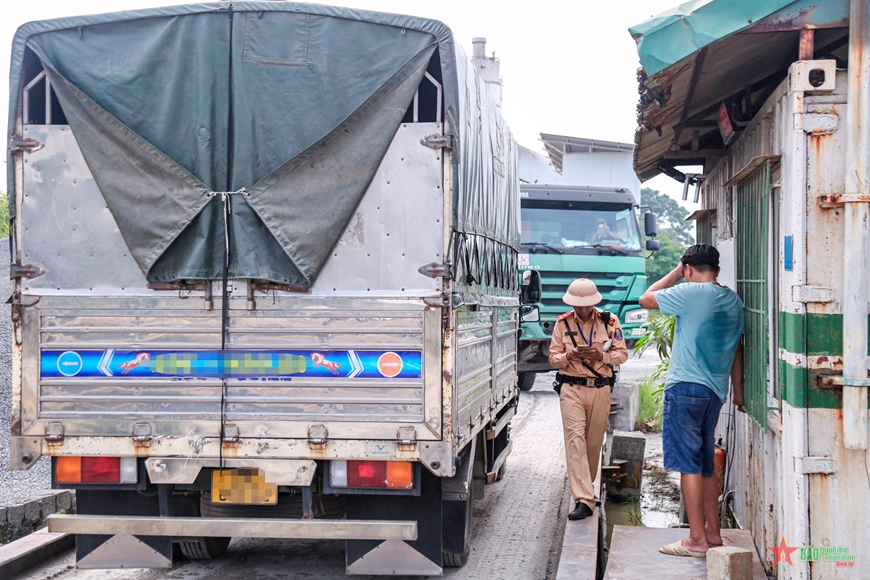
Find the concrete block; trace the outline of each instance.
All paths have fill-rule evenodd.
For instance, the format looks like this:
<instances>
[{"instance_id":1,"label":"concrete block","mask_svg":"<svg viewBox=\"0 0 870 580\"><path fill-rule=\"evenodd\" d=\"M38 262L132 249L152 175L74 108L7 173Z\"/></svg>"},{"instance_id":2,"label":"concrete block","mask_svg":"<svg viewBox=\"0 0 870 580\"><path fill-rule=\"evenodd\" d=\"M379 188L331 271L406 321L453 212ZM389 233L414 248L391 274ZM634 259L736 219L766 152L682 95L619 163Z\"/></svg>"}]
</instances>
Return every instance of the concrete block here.
<instances>
[{"instance_id":1,"label":"concrete block","mask_svg":"<svg viewBox=\"0 0 870 580\"><path fill-rule=\"evenodd\" d=\"M57 512L56 503L57 492L51 492L51 493L43 494L37 497L40 507L40 514L43 519Z\"/></svg>"},{"instance_id":2,"label":"concrete block","mask_svg":"<svg viewBox=\"0 0 870 580\"><path fill-rule=\"evenodd\" d=\"M40 514L41 508L39 499L32 499L23 504L24 514L24 520L28 522L32 522L36 521L40 518Z\"/></svg>"},{"instance_id":3,"label":"concrete block","mask_svg":"<svg viewBox=\"0 0 870 580\"><path fill-rule=\"evenodd\" d=\"M7 507L0 507L0 526L1 526L7 523Z\"/></svg>"},{"instance_id":4,"label":"concrete block","mask_svg":"<svg viewBox=\"0 0 870 580\"><path fill-rule=\"evenodd\" d=\"M734 546L721 546L712 548L707 553L707 559L708 580L752 580L752 551Z\"/></svg>"},{"instance_id":5,"label":"concrete block","mask_svg":"<svg viewBox=\"0 0 870 580\"><path fill-rule=\"evenodd\" d=\"M608 485L608 495L616 501L625 500L639 496L642 480L646 438L641 432L633 432L617 431L613 434L610 452L611 463L617 460L626 460L626 475L614 485Z\"/></svg>"},{"instance_id":6,"label":"concrete block","mask_svg":"<svg viewBox=\"0 0 870 580\"><path fill-rule=\"evenodd\" d=\"M24 505L16 505L14 506L9 506L7 509L7 522L12 525L16 527L20 526L24 520L25 514Z\"/></svg>"},{"instance_id":7,"label":"concrete block","mask_svg":"<svg viewBox=\"0 0 870 580\"><path fill-rule=\"evenodd\" d=\"M70 491L66 490L57 494L55 498L57 511L65 510L70 513L72 506L72 495Z\"/></svg>"},{"instance_id":8,"label":"concrete block","mask_svg":"<svg viewBox=\"0 0 870 580\"><path fill-rule=\"evenodd\" d=\"M636 423L639 403L639 395L640 387L638 382L618 382L615 386L612 394L613 399L616 403L616 414L610 416L609 431L619 430L622 431L633 431Z\"/></svg>"},{"instance_id":9,"label":"concrete block","mask_svg":"<svg viewBox=\"0 0 870 580\"><path fill-rule=\"evenodd\" d=\"M49 533L44 528L6 545L0 546L0 578L8 578L25 572L30 568L57 554L74 547L75 543L75 536L68 534Z\"/></svg>"},{"instance_id":10,"label":"concrete block","mask_svg":"<svg viewBox=\"0 0 870 580\"><path fill-rule=\"evenodd\" d=\"M562 548L562 553L557 572L556 580L594 580L598 577L597 572L598 550L594 547L574 547L568 546Z\"/></svg>"},{"instance_id":11,"label":"concrete block","mask_svg":"<svg viewBox=\"0 0 870 580\"><path fill-rule=\"evenodd\" d=\"M570 521L567 522L563 539L563 547L573 547L596 548L598 544L600 523L600 508L595 507L592 515L582 520Z\"/></svg>"}]
</instances>

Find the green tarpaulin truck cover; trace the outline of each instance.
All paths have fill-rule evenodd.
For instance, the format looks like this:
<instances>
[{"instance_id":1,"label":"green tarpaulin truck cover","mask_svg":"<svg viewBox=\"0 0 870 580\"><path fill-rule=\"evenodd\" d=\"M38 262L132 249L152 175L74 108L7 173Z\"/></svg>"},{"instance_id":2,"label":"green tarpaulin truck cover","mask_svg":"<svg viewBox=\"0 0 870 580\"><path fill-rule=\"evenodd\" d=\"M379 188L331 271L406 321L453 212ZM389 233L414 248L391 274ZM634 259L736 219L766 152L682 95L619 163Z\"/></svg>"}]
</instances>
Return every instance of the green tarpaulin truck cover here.
<instances>
[{"instance_id":1,"label":"green tarpaulin truck cover","mask_svg":"<svg viewBox=\"0 0 870 580\"><path fill-rule=\"evenodd\" d=\"M68 123L130 251L150 282L221 278L226 242L229 246L229 278L251 278L310 288L372 179L435 54L440 62L446 120L454 138L454 161L458 179L453 227L517 248L517 214L510 202L514 185L499 187L485 175L493 159L464 144L464 119L468 116L466 60L445 24L427 19L289 2L242 2L191 5L35 22L21 26L14 39L11 65L10 138L20 123L20 96L27 54L36 55L53 87Z\"/></svg>"}]
</instances>

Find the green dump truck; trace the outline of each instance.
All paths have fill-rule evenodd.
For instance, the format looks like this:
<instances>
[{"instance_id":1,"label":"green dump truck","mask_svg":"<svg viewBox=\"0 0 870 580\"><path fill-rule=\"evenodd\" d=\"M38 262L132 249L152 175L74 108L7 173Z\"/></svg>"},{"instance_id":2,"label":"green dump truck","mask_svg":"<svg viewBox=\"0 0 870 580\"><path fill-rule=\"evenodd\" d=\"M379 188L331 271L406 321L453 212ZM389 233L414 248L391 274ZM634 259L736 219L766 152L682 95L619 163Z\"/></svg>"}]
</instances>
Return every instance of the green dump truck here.
<instances>
[{"instance_id":1,"label":"green dump truck","mask_svg":"<svg viewBox=\"0 0 870 580\"><path fill-rule=\"evenodd\" d=\"M561 298L572 280L578 278L589 278L595 282L603 298L599 307L618 316L630 345L645 334L649 312L639 306L638 299L646 288L646 281L642 241L637 222L638 206L631 192L623 188L568 185L521 184L521 252L518 258L520 272L537 270L541 277L543 292L540 304L540 321L522 323L518 359L519 386L523 390L531 390L536 373L553 371L548 361L550 340L557 317L568 309ZM647 235L654 235L653 228L647 228Z\"/></svg>"}]
</instances>

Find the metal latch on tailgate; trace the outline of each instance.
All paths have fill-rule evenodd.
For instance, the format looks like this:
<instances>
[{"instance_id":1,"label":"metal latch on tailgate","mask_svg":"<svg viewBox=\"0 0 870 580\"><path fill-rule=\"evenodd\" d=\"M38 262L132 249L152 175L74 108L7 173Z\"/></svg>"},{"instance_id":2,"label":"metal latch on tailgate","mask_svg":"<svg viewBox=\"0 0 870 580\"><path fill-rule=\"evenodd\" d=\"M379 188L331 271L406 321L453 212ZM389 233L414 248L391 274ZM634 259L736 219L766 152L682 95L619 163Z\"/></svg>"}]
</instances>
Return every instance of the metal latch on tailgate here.
<instances>
[{"instance_id":1,"label":"metal latch on tailgate","mask_svg":"<svg viewBox=\"0 0 870 580\"><path fill-rule=\"evenodd\" d=\"M10 264L10 279L24 278L29 279L44 275L46 271L43 267L32 264L26 264L24 265L16 263Z\"/></svg>"},{"instance_id":2,"label":"metal latch on tailgate","mask_svg":"<svg viewBox=\"0 0 870 580\"><path fill-rule=\"evenodd\" d=\"M48 422L45 427L44 437L45 441L57 443L63 441L64 437L64 427L62 423L56 422Z\"/></svg>"},{"instance_id":3,"label":"metal latch on tailgate","mask_svg":"<svg viewBox=\"0 0 870 580\"><path fill-rule=\"evenodd\" d=\"M238 443L240 436L240 431L237 425L228 423L224 425L223 432L223 443Z\"/></svg>"},{"instance_id":4,"label":"metal latch on tailgate","mask_svg":"<svg viewBox=\"0 0 870 580\"><path fill-rule=\"evenodd\" d=\"M416 430L412 427L406 426L398 428L397 437L398 441L397 443L399 451L413 451L416 447Z\"/></svg>"},{"instance_id":5,"label":"metal latch on tailgate","mask_svg":"<svg viewBox=\"0 0 870 580\"><path fill-rule=\"evenodd\" d=\"M328 433L327 428L323 425L313 425L309 427L308 436L309 444L311 448L324 449L327 442Z\"/></svg>"},{"instance_id":6,"label":"metal latch on tailgate","mask_svg":"<svg viewBox=\"0 0 870 580\"><path fill-rule=\"evenodd\" d=\"M138 423L134 425L132 438L134 442L134 446L139 447L149 446L152 439L152 430L150 425L146 423Z\"/></svg>"},{"instance_id":7,"label":"metal latch on tailgate","mask_svg":"<svg viewBox=\"0 0 870 580\"><path fill-rule=\"evenodd\" d=\"M434 149L453 149L453 142L452 135L443 135L435 134L427 136L423 139L421 139L420 143L425 146Z\"/></svg>"},{"instance_id":8,"label":"metal latch on tailgate","mask_svg":"<svg viewBox=\"0 0 870 580\"><path fill-rule=\"evenodd\" d=\"M32 138L23 138L21 135L10 137L9 146L9 151L13 154L21 152L33 153L43 148L44 144Z\"/></svg>"}]
</instances>

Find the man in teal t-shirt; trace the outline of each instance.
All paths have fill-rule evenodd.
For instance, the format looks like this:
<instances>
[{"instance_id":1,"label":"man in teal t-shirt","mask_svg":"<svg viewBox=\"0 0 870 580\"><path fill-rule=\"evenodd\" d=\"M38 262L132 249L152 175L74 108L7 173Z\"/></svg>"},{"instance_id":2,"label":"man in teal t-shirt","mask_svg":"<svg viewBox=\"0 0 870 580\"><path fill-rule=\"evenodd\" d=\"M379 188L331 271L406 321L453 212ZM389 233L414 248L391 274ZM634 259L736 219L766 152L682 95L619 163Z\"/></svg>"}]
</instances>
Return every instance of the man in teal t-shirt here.
<instances>
[{"instance_id":1,"label":"man in teal t-shirt","mask_svg":"<svg viewBox=\"0 0 870 580\"><path fill-rule=\"evenodd\" d=\"M722 544L718 521L718 481L714 469L714 432L721 407L727 396L729 376L733 385L732 402L743 412L741 337L744 319L744 304L734 291L716 282L719 271L719 252L705 243L687 248L676 268L649 288L639 301L644 308L659 308L662 313L677 316L672 352L665 387L663 419L664 470L681 472L681 487L690 530L689 537L659 549L667 555L705 557L709 548ZM687 283L675 285L684 278Z\"/></svg>"}]
</instances>

